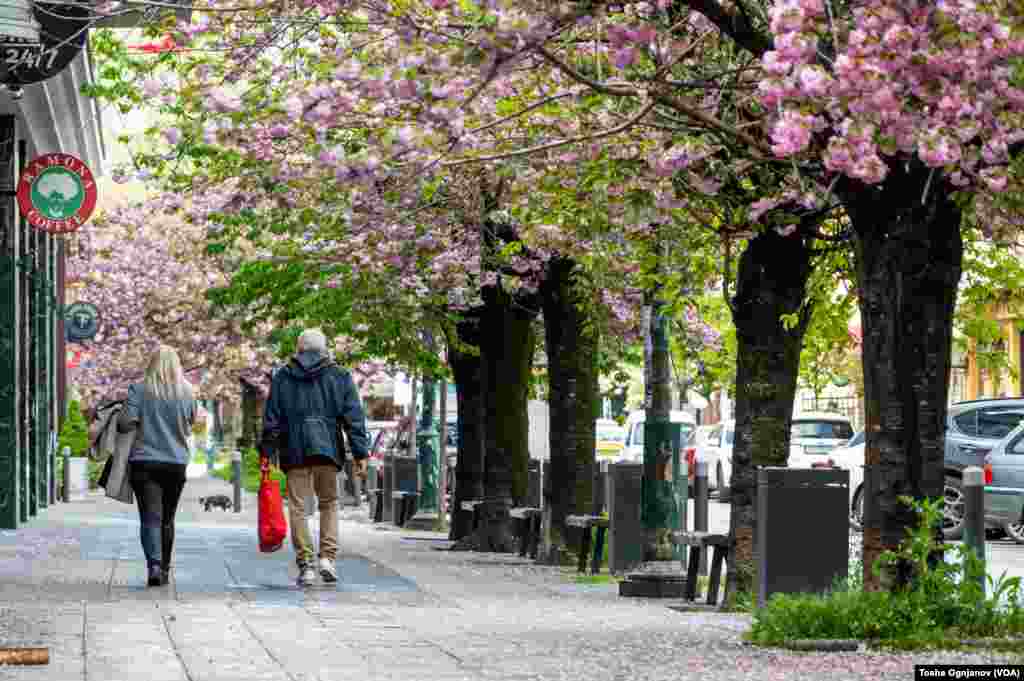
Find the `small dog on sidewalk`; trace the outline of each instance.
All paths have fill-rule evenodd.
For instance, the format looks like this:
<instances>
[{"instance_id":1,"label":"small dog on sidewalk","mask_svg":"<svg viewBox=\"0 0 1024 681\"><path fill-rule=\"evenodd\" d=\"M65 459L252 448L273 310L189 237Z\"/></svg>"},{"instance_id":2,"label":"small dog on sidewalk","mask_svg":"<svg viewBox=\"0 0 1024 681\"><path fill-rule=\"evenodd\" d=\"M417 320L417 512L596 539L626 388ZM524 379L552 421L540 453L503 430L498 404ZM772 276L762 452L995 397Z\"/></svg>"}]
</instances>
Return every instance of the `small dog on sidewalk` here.
<instances>
[{"instance_id":1,"label":"small dog on sidewalk","mask_svg":"<svg viewBox=\"0 0 1024 681\"><path fill-rule=\"evenodd\" d=\"M231 499L226 495L221 494L207 497L199 497L199 503L204 506L204 510L208 512L215 507L219 507L223 510L228 510L232 504Z\"/></svg>"}]
</instances>

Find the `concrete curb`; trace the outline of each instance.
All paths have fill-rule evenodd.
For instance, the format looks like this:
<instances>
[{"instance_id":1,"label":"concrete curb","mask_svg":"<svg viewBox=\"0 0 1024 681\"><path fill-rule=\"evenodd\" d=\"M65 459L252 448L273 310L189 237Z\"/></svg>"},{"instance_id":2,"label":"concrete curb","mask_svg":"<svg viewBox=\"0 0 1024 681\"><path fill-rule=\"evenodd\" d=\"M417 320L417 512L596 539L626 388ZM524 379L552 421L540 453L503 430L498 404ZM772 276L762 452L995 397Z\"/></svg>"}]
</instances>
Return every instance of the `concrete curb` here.
<instances>
[{"instance_id":1,"label":"concrete curb","mask_svg":"<svg viewBox=\"0 0 1024 681\"><path fill-rule=\"evenodd\" d=\"M868 650L886 650L885 642L877 640L864 641L856 639L795 639L776 645L769 645L763 646L750 642L744 644L751 647L777 648L801 652L862 652ZM950 640L949 643L967 647L990 648L996 645L1016 645L1024 647L1024 637L1007 637L1003 638L985 638ZM683 608L673 607L671 609L686 612Z\"/></svg>"},{"instance_id":2,"label":"concrete curb","mask_svg":"<svg viewBox=\"0 0 1024 681\"><path fill-rule=\"evenodd\" d=\"M789 650L805 652L857 652L863 647L867 647L866 643L862 641L854 639L799 639L790 641L778 646Z\"/></svg>"}]
</instances>

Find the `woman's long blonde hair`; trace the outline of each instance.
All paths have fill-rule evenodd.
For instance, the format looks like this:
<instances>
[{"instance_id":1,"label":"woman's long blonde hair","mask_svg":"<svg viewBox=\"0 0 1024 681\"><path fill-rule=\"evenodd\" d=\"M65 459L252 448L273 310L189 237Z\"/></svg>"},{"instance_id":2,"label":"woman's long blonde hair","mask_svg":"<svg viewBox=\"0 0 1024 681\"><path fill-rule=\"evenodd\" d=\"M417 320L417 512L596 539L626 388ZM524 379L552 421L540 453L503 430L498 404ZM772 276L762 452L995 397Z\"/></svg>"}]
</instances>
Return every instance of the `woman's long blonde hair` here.
<instances>
[{"instance_id":1,"label":"woman's long blonde hair","mask_svg":"<svg viewBox=\"0 0 1024 681\"><path fill-rule=\"evenodd\" d=\"M192 387L185 377L178 353L172 348L162 344L152 357L145 373L144 385L147 393L161 399L191 399L193 395Z\"/></svg>"}]
</instances>

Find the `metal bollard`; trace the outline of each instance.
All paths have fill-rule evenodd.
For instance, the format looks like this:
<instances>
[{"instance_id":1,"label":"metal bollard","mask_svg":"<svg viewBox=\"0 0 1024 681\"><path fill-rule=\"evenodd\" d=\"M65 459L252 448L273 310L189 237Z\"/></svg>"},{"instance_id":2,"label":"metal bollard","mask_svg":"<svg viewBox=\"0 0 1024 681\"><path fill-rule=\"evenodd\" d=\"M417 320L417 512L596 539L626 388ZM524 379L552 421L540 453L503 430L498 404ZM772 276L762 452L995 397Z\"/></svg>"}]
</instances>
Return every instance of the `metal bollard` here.
<instances>
[{"instance_id":1,"label":"metal bollard","mask_svg":"<svg viewBox=\"0 0 1024 681\"><path fill-rule=\"evenodd\" d=\"M980 574L967 576L980 580L981 589L985 590L985 543L986 537L984 515L984 473L982 468L975 466L965 468L962 474L962 489L964 496L964 542L967 547L972 550L981 562Z\"/></svg>"},{"instance_id":2,"label":"metal bollard","mask_svg":"<svg viewBox=\"0 0 1024 681\"><path fill-rule=\"evenodd\" d=\"M695 468L694 489L694 532L708 532L709 508L708 467L706 462L698 461ZM707 556L707 550L701 552L699 574L706 575L708 571Z\"/></svg>"},{"instance_id":3,"label":"metal bollard","mask_svg":"<svg viewBox=\"0 0 1024 681\"><path fill-rule=\"evenodd\" d=\"M62 450L63 468L62 493L64 502L70 502L70 460L71 450L69 446L64 446Z\"/></svg>"},{"instance_id":4,"label":"metal bollard","mask_svg":"<svg viewBox=\"0 0 1024 681\"><path fill-rule=\"evenodd\" d=\"M233 481L234 493L234 512L238 513L241 512L241 497L242 475L242 452L239 450L233 450L232 455Z\"/></svg>"}]
</instances>

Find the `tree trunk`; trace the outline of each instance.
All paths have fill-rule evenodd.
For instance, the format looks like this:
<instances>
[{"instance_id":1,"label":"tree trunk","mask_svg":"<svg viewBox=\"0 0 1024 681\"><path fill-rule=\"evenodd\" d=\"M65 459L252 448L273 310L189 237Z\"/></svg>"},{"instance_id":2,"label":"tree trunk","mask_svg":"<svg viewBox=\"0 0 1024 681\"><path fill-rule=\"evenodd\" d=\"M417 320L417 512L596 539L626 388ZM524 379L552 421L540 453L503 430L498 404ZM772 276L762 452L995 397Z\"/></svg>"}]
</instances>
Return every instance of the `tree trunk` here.
<instances>
[{"instance_id":1,"label":"tree trunk","mask_svg":"<svg viewBox=\"0 0 1024 681\"><path fill-rule=\"evenodd\" d=\"M896 548L916 521L914 511L898 500L904 495L919 499L941 496L943 487L944 444L951 357L953 314L962 265L961 212L952 199L952 187L919 162L906 166L893 166L881 187L866 187L852 181L841 182L837 190L855 228L858 290L863 332L862 358L865 386L866 463L868 475L875 479L874 492L865 497L863 564L865 588L895 588L911 578L904 569L875 576L871 567L882 552Z\"/></svg>"},{"instance_id":2,"label":"tree trunk","mask_svg":"<svg viewBox=\"0 0 1024 681\"><path fill-rule=\"evenodd\" d=\"M484 508L477 534L478 550L502 552L514 551L514 539L508 509L527 496L529 451L528 444L528 400L535 341L532 325L533 313L517 303L505 292L494 286L483 289L484 306L480 339L481 359L483 371L485 472L484 477L484 496L490 503Z\"/></svg>"},{"instance_id":3,"label":"tree trunk","mask_svg":"<svg viewBox=\"0 0 1024 681\"><path fill-rule=\"evenodd\" d=\"M465 346L477 347L479 343L479 319L471 317L459 323L456 329L458 343L449 343L448 357L456 385L458 424L457 460L455 474L456 483L452 496L450 539L458 541L468 537L472 531L472 518L461 511L461 503L466 500L484 498L484 404L482 366L480 354L468 351Z\"/></svg>"},{"instance_id":4,"label":"tree trunk","mask_svg":"<svg viewBox=\"0 0 1024 681\"><path fill-rule=\"evenodd\" d=\"M568 515L592 512L596 440L595 428L596 402L599 389L597 362L598 338L595 324L589 324L583 303L585 294L572 279L576 263L570 259L560 258L549 263L548 276L542 291L545 326L545 344L548 363L550 431L550 483L545 485L545 526L549 529L544 552L550 561L557 562L563 548L571 542L565 520Z\"/></svg>"},{"instance_id":5,"label":"tree trunk","mask_svg":"<svg viewBox=\"0 0 1024 681\"><path fill-rule=\"evenodd\" d=\"M756 585L754 545L756 522L756 466L785 466L788 458L792 412L796 389L803 338L810 315L810 308L805 306L807 281L811 271L809 246L800 235L783 237L773 230L768 230L752 238L739 260L736 290L732 303L732 313L737 335L737 365L735 411L736 428L732 463L730 549L728 568L727 600L732 600L737 593L753 591ZM798 314L798 323L788 330L783 324L782 315Z\"/></svg>"}]
</instances>

